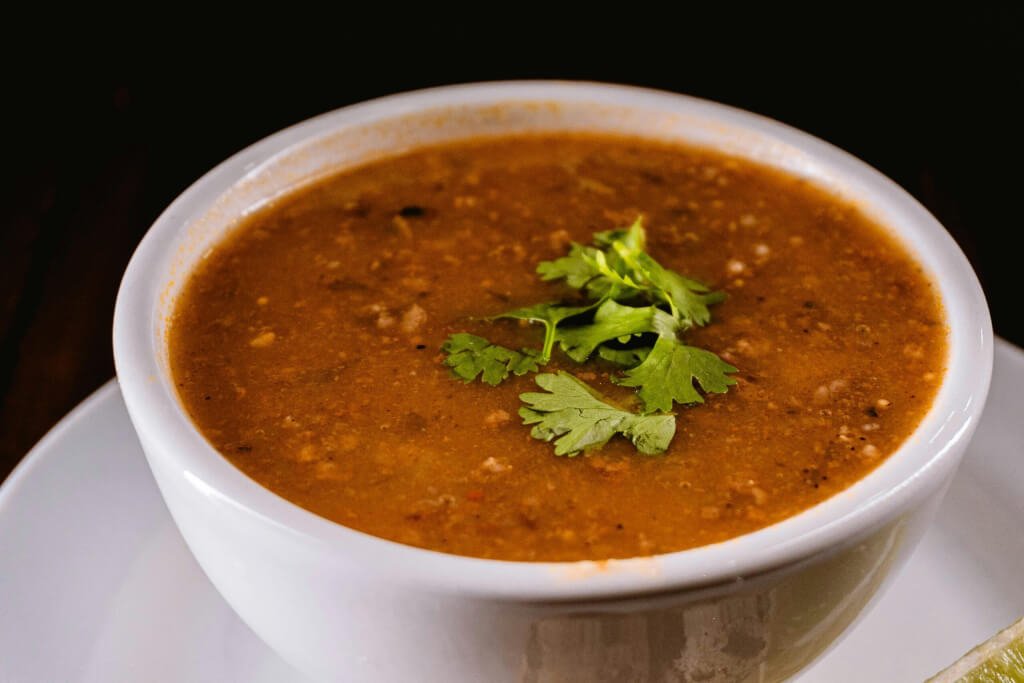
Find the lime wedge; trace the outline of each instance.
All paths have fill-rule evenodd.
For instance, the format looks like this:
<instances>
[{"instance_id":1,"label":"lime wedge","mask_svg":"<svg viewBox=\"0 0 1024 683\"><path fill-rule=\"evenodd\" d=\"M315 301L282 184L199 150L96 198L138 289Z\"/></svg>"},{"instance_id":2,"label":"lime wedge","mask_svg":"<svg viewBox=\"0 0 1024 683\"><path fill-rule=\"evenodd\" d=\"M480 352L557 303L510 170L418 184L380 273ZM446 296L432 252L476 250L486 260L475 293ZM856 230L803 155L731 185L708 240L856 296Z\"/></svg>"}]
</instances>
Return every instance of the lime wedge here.
<instances>
[{"instance_id":1,"label":"lime wedge","mask_svg":"<svg viewBox=\"0 0 1024 683\"><path fill-rule=\"evenodd\" d=\"M930 679L927 683L1024 683L1024 619L1021 619L966 654L949 668Z\"/></svg>"}]
</instances>

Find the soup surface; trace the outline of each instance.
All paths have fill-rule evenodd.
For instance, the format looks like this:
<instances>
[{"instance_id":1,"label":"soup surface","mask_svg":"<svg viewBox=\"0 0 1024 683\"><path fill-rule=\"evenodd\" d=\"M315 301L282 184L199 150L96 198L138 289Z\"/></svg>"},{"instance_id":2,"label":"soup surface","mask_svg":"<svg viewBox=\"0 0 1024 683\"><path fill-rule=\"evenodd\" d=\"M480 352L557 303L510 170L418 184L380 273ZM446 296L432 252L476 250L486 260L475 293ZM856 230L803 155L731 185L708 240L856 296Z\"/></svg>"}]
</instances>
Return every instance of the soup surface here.
<instances>
[{"instance_id":1,"label":"soup surface","mask_svg":"<svg viewBox=\"0 0 1024 683\"><path fill-rule=\"evenodd\" d=\"M182 400L199 429L220 452L255 481L302 507L346 526L392 540L451 553L514 560L580 560L650 555L721 541L778 522L841 491L877 466L908 437L927 410L944 373L946 328L936 292L907 253L854 207L792 176L716 152L619 137L554 135L472 140L383 159L302 188L248 218L199 264L177 303L169 334L172 371ZM471 332L513 348L539 346L543 330L513 321L487 322L486 316L568 295L565 283L540 281L536 263L565 255L569 242L589 243L594 232L626 226L643 214L651 253L661 264L727 292L708 325L687 333L687 342L718 354L739 369L736 385L696 406L675 406L677 431L666 454L643 456L621 436L579 457L560 457L521 424L519 393L538 390L531 375L510 378L498 386L458 381L443 363L442 344L452 333ZM633 392L609 381L619 370L601 359L578 365L557 351L545 371L565 369L615 400Z\"/></svg>"}]
</instances>

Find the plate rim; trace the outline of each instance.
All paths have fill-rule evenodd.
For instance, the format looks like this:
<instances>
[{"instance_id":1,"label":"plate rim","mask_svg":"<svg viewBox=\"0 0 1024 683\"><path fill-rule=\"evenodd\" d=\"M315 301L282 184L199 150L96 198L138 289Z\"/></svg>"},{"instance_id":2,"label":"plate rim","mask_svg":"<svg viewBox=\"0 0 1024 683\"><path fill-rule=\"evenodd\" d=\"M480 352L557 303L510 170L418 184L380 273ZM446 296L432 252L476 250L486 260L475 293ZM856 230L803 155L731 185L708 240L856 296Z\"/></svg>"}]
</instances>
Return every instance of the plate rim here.
<instances>
[{"instance_id":1,"label":"plate rim","mask_svg":"<svg viewBox=\"0 0 1024 683\"><path fill-rule=\"evenodd\" d=\"M122 394L116 378L110 378L92 391L51 427L25 454L8 474L0 483L0 517L2 517L5 509L38 468L49 452L54 450L55 442L62 438L67 431L80 422L89 418L95 410L96 406Z\"/></svg>"}]
</instances>

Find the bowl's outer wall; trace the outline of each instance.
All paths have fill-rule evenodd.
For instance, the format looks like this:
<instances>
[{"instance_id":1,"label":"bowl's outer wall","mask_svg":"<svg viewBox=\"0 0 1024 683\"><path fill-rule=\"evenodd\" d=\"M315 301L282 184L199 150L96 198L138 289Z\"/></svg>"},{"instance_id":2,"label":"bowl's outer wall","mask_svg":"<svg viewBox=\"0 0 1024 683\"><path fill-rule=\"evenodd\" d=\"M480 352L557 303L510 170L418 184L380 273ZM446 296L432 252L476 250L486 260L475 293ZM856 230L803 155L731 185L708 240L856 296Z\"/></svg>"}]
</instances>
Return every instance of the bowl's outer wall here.
<instances>
[{"instance_id":1,"label":"bowl's outer wall","mask_svg":"<svg viewBox=\"0 0 1024 683\"><path fill-rule=\"evenodd\" d=\"M950 407L931 415L899 453L925 452L928 459L911 471L894 457L869 476L882 491L860 502L854 493L868 485L864 481L793 520L756 533L762 548L752 557L744 540L661 558L613 563L603 570L584 564L550 568L452 558L400 546L331 525L259 488L217 455L195 430L177 402L166 361L166 325L175 296L196 260L250 209L332 169L421 144L474 135L536 130L603 130L703 144L751 157L804 176L861 205L883 223L935 221L893 186L885 203L855 160L820 161L826 146L773 123L713 104L628 88L549 84L483 85L387 99L320 117L249 148L202 179L163 214L129 266L115 316L115 359L129 412L165 500L188 545L214 584L252 629L294 665L322 680L531 680L776 680L792 674L819 654L847 627L919 540L959 462L983 404L991 368L991 325L975 278L939 226L898 234L932 271L954 269L965 284L939 282L947 308L961 318L951 333L953 354L974 353L973 381L961 397L946 385L964 384L962 368L945 385L936 404ZM882 204L900 209L891 216L874 212ZM687 582L672 578L689 571Z\"/></svg>"},{"instance_id":2,"label":"bowl's outer wall","mask_svg":"<svg viewBox=\"0 0 1024 683\"><path fill-rule=\"evenodd\" d=\"M518 603L427 591L379 579L355 557L341 557L331 548L321 547L203 489L157 452L161 446L143 438L142 443L174 520L206 574L244 621L281 656L315 680L356 682L403 681L445 682L458 681L702 681L759 682L785 680L822 654L855 619L911 553L937 510L945 486L939 486L915 507L862 537L789 567L703 589L618 600L568 603Z\"/></svg>"}]
</instances>

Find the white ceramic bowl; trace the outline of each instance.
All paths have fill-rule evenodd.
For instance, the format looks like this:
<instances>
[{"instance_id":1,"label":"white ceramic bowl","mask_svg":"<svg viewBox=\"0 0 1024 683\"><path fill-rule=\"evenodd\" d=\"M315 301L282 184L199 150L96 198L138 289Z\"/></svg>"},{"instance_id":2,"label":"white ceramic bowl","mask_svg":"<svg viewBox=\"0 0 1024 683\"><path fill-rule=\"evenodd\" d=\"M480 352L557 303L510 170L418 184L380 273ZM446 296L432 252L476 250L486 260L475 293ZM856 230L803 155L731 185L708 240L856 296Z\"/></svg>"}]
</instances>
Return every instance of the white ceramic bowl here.
<instances>
[{"instance_id":1,"label":"white ceramic bowl","mask_svg":"<svg viewBox=\"0 0 1024 683\"><path fill-rule=\"evenodd\" d=\"M939 223L902 189L857 159L813 137L759 116L689 97L629 87L566 82L514 82L453 86L393 96L337 110L280 132L233 156L186 190L154 223L129 264L118 296L114 328L115 362L125 401L162 494L189 547L213 583L242 618L283 657L316 679L355 681L593 681L775 680L787 677L809 663L844 631L919 540L953 474L980 415L989 385L993 350L991 324L982 291L966 259ZM217 453L195 429L179 403L167 363L166 322L177 293L195 263L241 216L270 199L327 172L423 144L480 135L540 130L613 131L705 145L786 169L851 200L893 232L918 258L940 289L950 328L948 371L931 411L901 449L861 481L825 502L779 524L721 543L661 556L603 563L525 563L474 559L414 548L360 533L311 514L254 483Z\"/></svg>"}]
</instances>

